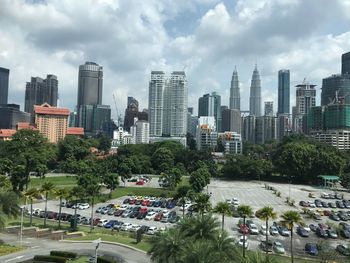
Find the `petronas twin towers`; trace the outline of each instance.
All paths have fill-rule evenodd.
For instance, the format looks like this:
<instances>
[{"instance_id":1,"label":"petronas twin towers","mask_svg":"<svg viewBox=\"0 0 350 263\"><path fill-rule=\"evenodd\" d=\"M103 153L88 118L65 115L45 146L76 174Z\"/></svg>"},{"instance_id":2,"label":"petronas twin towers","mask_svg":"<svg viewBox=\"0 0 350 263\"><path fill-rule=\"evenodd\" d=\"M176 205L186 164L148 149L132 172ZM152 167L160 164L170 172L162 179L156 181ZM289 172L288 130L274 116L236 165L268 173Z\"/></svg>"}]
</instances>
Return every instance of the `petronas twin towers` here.
<instances>
[{"instance_id":1,"label":"petronas twin towers","mask_svg":"<svg viewBox=\"0 0 350 263\"><path fill-rule=\"evenodd\" d=\"M260 75L256 64L253 72L250 89L250 107L249 109L250 115L253 115L257 117L261 116L261 86ZM233 72L231 83L230 94L230 109L235 109L240 111L241 110L240 103L240 93L239 80L237 71L236 66Z\"/></svg>"}]
</instances>

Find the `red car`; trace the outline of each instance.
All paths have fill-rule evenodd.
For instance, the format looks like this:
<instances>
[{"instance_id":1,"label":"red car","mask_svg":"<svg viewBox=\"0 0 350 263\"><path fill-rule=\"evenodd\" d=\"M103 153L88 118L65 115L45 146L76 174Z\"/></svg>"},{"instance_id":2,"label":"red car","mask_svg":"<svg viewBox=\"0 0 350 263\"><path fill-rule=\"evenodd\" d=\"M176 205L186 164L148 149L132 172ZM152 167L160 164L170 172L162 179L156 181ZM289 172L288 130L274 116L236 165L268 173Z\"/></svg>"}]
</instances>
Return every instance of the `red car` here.
<instances>
[{"instance_id":1,"label":"red car","mask_svg":"<svg viewBox=\"0 0 350 263\"><path fill-rule=\"evenodd\" d=\"M244 234L249 234L249 229L246 225L242 224L240 226L240 232Z\"/></svg>"},{"instance_id":2,"label":"red car","mask_svg":"<svg viewBox=\"0 0 350 263\"><path fill-rule=\"evenodd\" d=\"M332 212L329 210L324 210L323 213L323 215L328 216L330 216Z\"/></svg>"},{"instance_id":3,"label":"red car","mask_svg":"<svg viewBox=\"0 0 350 263\"><path fill-rule=\"evenodd\" d=\"M144 185L145 182L142 180L138 181L137 180L136 185Z\"/></svg>"},{"instance_id":4,"label":"red car","mask_svg":"<svg viewBox=\"0 0 350 263\"><path fill-rule=\"evenodd\" d=\"M130 205L134 205L136 201L136 199L130 199L129 202Z\"/></svg>"},{"instance_id":5,"label":"red car","mask_svg":"<svg viewBox=\"0 0 350 263\"><path fill-rule=\"evenodd\" d=\"M141 204L143 206L148 206L148 205L150 202L150 200L143 200Z\"/></svg>"},{"instance_id":6,"label":"red car","mask_svg":"<svg viewBox=\"0 0 350 263\"><path fill-rule=\"evenodd\" d=\"M145 207L141 207L139 210L139 212L144 213L146 212L147 214L148 209Z\"/></svg>"},{"instance_id":7,"label":"red car","mask_svg":"<svg viewBox=\"0 0 350 263\"><path fill-rule=\"evenodd\" d=\"M101 219L99 218L94 218L93 221L93 225L95 226L99 223Z\"/></svg>"},{"instance_id":8,"label":"red car","mask_svg":"<svg viewBox=\"0 0 350 263\"><path fill-rule=\"evenodd\" d=\"M163 213L161 212L157 214L156 215L154 219L156 221L160 221L162 219L163 215Z\"/></svg>"}]
</instances>

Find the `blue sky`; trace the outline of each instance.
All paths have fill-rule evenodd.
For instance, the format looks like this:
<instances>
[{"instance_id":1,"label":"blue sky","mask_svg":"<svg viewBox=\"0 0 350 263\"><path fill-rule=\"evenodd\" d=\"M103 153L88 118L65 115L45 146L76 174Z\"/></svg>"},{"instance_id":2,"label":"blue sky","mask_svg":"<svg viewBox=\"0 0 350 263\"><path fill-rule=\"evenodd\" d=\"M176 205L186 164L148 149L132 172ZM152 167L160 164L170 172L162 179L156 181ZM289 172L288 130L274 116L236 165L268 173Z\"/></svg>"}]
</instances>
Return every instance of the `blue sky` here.
<instances>
[{"instance_id":1,"label":"blue sky","mask_svg":"<svg viewBox=\"0 0 350 263\"><path fill-rule=\"evenodd\" d=\"M126 104L126 97L130 94L138 99L142 108L146 108L148 103L148 83L151 70L164 70L168 72L185 69L189 82L189 105L197 109L197 98L208 92L217 91L222 97L223 104L228 104L230 82L233 69L237 66L241 87L242 109L248 109L250 79L256 60L261 74L263 101L272 100L277 111L277 71L283 68L290 69L292 87L299 83L306 77L308 81L317 84L318 99L323 78L340 71L340 57L342 53L350 51L350 1L334 0L239 0L235 1L203 0L57 0L0 0L0 66L10 68L10 101L23 105L24 99L25 82L30 80L30 76L44 76L48 74L57 74L59 81L60 105L73 109L76 103L77 89L78 66L86 61L94 61L104 66L104 79L103 102L113 106L112 93L116 94L119 111L123 112ZM295 103L295 91L294 86L291 90L291 106Z\"/></svg>"}]
</instances>

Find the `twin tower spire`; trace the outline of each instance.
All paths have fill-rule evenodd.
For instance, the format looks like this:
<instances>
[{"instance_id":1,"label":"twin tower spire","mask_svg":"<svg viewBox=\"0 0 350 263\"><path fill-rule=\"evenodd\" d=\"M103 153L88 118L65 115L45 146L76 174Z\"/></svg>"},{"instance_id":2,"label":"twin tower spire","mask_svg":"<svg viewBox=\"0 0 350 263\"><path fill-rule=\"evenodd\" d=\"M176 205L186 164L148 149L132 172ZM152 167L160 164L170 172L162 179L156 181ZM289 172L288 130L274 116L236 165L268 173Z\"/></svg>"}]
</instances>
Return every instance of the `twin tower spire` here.
<instances>
[{"instance_id":1,"label":"twin tower spire","mask_svg":"<svg viewBox=\"0 0 350 263\"><path fill-rule=\"evenodd\" d=\"M250 104L249 109L250 115L254 115L257 117L261 116L261 86L260 75L256 64L254 69L251 81L250 92ZM236 65L232 75L230 93L230 109L235 109L240 111L241 110L240 101L240 91L238 74Z\"/></svg>"}]
</instances>

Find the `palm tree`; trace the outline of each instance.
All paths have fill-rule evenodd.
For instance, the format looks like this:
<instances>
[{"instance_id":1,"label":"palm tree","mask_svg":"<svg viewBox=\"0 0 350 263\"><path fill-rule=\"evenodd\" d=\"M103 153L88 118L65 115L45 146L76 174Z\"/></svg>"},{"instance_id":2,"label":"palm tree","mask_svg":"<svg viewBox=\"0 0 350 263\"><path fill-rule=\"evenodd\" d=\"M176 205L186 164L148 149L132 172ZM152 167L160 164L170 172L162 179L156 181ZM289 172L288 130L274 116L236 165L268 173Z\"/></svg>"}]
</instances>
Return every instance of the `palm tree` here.
<instances>
[{"instance_id":1,"label":"palm tree","mask_svg":"<svg viewBox=\"0 0 350 263\"><path fill-rule=\"evenodd\" d=\"M180 262L179 258L183 255L183 251L185 246L185 241L184 237L180 229L176 228L171 228L165 232L160 234L160 235L155 237L150 240L151 248L148 253L151 255L152 262L159 263L175 263Z\"/></svg>"},{"instance_id":2,"label":"palm tree","mask_svg":"<svg viewBox=\"0 0 350 263\"><path fill-rule=\"evenodd\" d=\"M33 203L34 199L39 198L37 197L41 194L40 193L39 189L35 188L29 188L24 194L25 198L30 200L30 226L32 226L33 210Z\"/></svg>"},{"instance_id":3,"label":"palm tree","mask_svg":"<svg viewBox=\"0 0 350 263\"><path fill-rule=\"evenodd\" d=\"M238 205L237 211L240 216L243 217L243 221L244 227L246 224L246 217L251 217L253 215L253 211L251 207L248 205L240 205L239 207ZM245 233L243 230L243 256L245 259Z\"/></svg>"},{"instance_id":4,"label":"palm tree","mask_svg":"<svg viewBox=\"0 0 350 263\"><path fill-rule=\"evenodd\" d=\"M187 198L191 197L190 196L190 192L191 188L189 185L182 185L178 187L174 196L175 199L179 199L181 206L182 204L183 218L185 217L185 206Z\"/></svg>"},{"instance_id":5,"label":"palm tree","mask_svg":"<svg viewBox=\"0 0 350 263\"><path fill-rule=\"evenodd\" d=\"M59 206L58 223L58 229L60 229L61 221L62 200L63 198L67 198L68 196L68 192L66 188L59 188L54 191L54 192L57 197L59 197Z\"/></svg>"},{"instance_id":6,"label":"palm tree","mask_svg":"<svg viewBox=\"0 0 350 263\"><path fill-rule=\"evenodd\" d=\"M237 249L234 238L228 236L228 233L225 231L221 231L212 242L212 243L216 256L218 262L232 262L232 259L237 259L235 258L240 257L240 254Z\"/></svg>"},{"instance_id":7,"label":"palm tree","mask_svg":"<svg viewBox=\"0 0 350 263\"><path fill-rule=\"evenodd\" d=\"M263 257L263 255L260 251L256 251L249 254L245 261L242 260L243 262L248 263L276 263L279 261L274 257Z\"/></svg>"},{"instance_id":8,"label":"palm tree","mask_svg":"<svg viewBox=\"0 0 350 263\"><path fill-rule=\"evenodd\" d=\"M195 240L205 239L210 240L214 240L216 236L218 233L218 229L220 225L220 224L217 219L211 216L213 215L209 214L201 214L203 215L198 215L194 217L187 217L183 220L180 221L178 225L180 230L183 232L186 237L190 237L194 239Z\"/></svg>"},{"instance_id":9,"label":"palm tree","mask_svg":"<svg viewBox=\"0 0 350 263\"><path fill-rule=\"evenodd\" d=\"M229 215L233 214L231 212L231 208L229 204L225 202L220 202L215 206L214 211L215 212L222 214L222 232L224 229L224 219L225 215Z\"/></svg>"},{"instance_id":10,"label":"palm tree","mask_svg":"<svg viewBox=\"0 0 350 263\"><path fill-rule=\"evenodd\" d=\"M199 213L202 215L205 213L203 212L209 212L211 209L211 204L209 198L210 200L210 195L203 193L199 193L195 196L194 200L196 204L196 207Z\"/></svg>"},{"instance_id":11,"label":"palm tree","mask_svg":"<svg viewBox=\"0 0 350 263\"><path fill-rule=\"evenodd\" d=\"M6 217L17 217L19 213L18 198L18 196L13 192L1 192L0 195L0 230L4 229L6 222Z\"/></svg>"},{"instance_id":12,"label":"palm tree","mask_svg":"<svg viewBox=\"0 0 350 263\"><path fill-rule=\"evenodd\" d=\"M277 215L276 212L274 212L273 208L268 206L266 206L256 211L256 217L258 217L260 219L265 221L266 225L266 245L268 242L268 230L269 228L268 223L269 219L276 219ZM268 257L268 250L266 250L266 257Z\"/></svg>"},{"instance_id":13,"label":"palm tree","mask_svg":"<svg viewBox=\"0 0 350 263\"><path fill-rule=\"evenodd\" d=\"M181 263L185 263L189 262L194 263L205 263L220 262L224 263L226 261L221 261L217 256L217 252L216 254L212 242L207 240L199 240L195 242L187 242L185 250L180 261Z\"/></svg>"},{"instance_id":14,"label":"palm tree","mask_svg":"<svg viewBox=\"0 0 350 263\"><path fill-rule=\"evenodd\" d=\"M291 253L291 262L294 263L293 243L293 230L294 224L302 224L303 222L301 215L296 211L295 211L292 210L284 212L281 216L282 220L281 223L287 227L290 231L291 241L290 239Z\"/></svg>"},{"instance_id":15,"label":"palm tree","mask_svg":"<svg viewBox=\"0 0 350 263\"><path fill-rule=\"evenodd\" d=\"M44 227L46 227L47 217L47 205L48 197L50 193L54 192L55 188L54 184L50 182L46 182L41 186L40 191L43 195L44 193L45 199L45 206L44 223Z\"/></svg>"}]
</instances>

